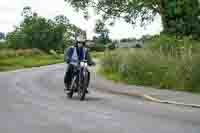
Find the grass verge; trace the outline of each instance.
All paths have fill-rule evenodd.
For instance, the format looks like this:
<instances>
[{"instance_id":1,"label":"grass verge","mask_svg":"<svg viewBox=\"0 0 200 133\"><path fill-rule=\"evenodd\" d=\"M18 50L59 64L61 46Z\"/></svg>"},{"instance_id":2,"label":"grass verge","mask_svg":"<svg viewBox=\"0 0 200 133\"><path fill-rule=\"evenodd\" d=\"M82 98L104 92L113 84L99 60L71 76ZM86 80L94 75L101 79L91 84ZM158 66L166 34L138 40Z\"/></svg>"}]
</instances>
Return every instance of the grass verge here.
<instances>
[{"instance_id":1,"label":"grass verge","mask_svg":"<svg viewBox=\"0 0 200 133\"><path fill-rule=\"evenodd\" d=\"M92 59L93 58L100 59L104 57L105 52L91 52Z\"/></svg>"},{"instance_id":2,"label":"grass verge","mask_svg":"<svg viewBox=\"0 0 200 133\"><path fill-rule=\"evenodd\" d=\"M5 58L0 59L0 71L8 71L13 70L26 68L37 67L47 65L59 63L62 63L63 61L63 57L61 56L56 58L52 55L48 55L44 54L46 55L42 55L26 56L28 57L24 56L21 56Z\"/></svg>"}]
</instances>

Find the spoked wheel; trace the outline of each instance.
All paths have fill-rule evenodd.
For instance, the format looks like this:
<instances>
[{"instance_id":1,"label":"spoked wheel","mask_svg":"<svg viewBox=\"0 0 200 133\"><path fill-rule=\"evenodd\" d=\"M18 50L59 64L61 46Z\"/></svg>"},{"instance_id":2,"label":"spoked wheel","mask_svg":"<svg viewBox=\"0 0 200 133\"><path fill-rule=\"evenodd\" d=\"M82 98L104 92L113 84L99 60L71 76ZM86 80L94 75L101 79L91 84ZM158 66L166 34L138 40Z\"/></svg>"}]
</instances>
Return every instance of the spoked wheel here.
<instances>
[{"instance_id":1,"label":"spoked wheel","mask_svg":"<svg viewBox=\"0 0 200 133\"><path fill-rule=\"evenodd\" d=\"M80 100L81 101L85 100L86 91L85 87L81 87L78 91L78 93Z\"/></svg>"},{"instance_id":2,"label":"spoked wheel","mask_svg":"<svg viewBox=\"0 0 200 133\"><path fill-rule=\"evenodd\" d=\"M72 98L73 96L75 86L76 88L75 80L76 82L76 77L74 77L71 84L70 89L70 90L67 94L68 98Z\"/></svg>"},{"instance_id":3,"label":"spoked wheel","mask_svg":"<svg viewBox=\"0 0 200 133\"><path fill-rule=\"evenodd\" d=\"M78 89L78 95L81 101L85 100L86 91L87 87L87 73L81 81Z\"/></svg>"},{"instance_id":4,"label":"spoked wheel","mask_svg":"<svg viewBox=\"0 0 200 133\"><path fill-rule=\"evenodd\" d=\"M70 90L67 94L68 98L70 98L71 99L73 95L73 90Z\"/></svg>"}]
</instances>

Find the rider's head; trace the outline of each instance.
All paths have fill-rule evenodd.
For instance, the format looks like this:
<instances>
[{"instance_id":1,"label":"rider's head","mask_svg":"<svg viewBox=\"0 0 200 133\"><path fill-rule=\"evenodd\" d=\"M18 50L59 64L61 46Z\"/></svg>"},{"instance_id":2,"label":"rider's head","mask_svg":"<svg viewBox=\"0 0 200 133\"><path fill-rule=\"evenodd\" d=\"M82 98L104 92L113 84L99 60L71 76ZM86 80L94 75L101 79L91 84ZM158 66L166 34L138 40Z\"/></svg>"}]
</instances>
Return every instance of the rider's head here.
<instances>
[{"instance_id":1,"label":"rider's head","mask_svg":"<svg viewBox=\"0 0 200 133\"><path fill-rule=\"evenodd\" d=\"M83 33L77 33L76 36L76 46L79 47L84 47L86 43L86 36L85 32L81 32Z\"/></svg>"}]
</instances>

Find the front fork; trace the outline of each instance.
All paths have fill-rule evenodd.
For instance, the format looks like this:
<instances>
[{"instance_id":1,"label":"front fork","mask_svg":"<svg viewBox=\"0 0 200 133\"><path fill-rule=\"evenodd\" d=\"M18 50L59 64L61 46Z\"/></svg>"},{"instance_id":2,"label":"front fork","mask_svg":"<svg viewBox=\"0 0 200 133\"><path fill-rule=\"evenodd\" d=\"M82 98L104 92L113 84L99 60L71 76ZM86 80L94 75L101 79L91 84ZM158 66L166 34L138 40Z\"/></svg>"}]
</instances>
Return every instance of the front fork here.
<instances>
[{"instance_id":1,"label":"front fork","mask_svg":"<svg viewBox=\"0 0 200 133\"><path fill-rule=\"evenodd\" d=\"M84 79L87 78L88 78L88 72L85 68L81 68L79 76L80 76L79 79L80 79L79 84L81 87L86 87L87 90L88 84L87 86L88 79Z\"/></svg>"}]
</instances>

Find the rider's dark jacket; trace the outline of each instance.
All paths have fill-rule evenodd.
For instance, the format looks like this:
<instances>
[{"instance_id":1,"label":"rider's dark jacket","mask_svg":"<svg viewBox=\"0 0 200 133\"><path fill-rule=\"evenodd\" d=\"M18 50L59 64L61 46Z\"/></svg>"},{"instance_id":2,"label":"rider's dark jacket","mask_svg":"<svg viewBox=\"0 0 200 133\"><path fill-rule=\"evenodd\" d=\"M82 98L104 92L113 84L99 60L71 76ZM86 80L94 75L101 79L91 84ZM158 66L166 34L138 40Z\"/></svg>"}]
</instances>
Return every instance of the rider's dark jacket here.
<instances>
[{"instance_id":1,"label":"rider's dark jacket","mask_svg":"<svg viewBox=\"0 0 200 133\"><path fill-rule=\"evenodd\" d=\"M78 62L78 61L87 60L89 65L92 65L93 63L93 62L90 55L89 49L88 49L84 47L79 48L74 46L72 47L71 47L65 50L65 52L64 59L67 64L72 64Z\"/></svg>"}]
</instances>

